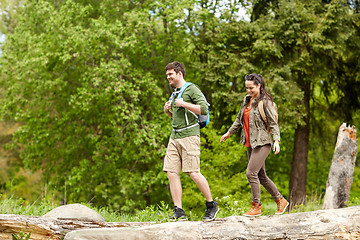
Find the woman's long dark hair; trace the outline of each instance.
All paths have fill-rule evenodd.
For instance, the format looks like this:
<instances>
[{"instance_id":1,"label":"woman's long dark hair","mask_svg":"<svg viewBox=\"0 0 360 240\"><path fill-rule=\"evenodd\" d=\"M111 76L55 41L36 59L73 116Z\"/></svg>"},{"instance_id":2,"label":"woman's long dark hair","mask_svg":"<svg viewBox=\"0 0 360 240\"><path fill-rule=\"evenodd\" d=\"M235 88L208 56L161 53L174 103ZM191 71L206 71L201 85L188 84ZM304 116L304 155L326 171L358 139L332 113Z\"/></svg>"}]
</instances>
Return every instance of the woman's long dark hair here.
<instances>
[{"instance_id":1,"label":"woman's long dark hair","mask_svg":"<svg viewBox=\"0 0 360 240\"><path fill-rule=\"evenodd\" d=\"M250 74L245 76L245 80L248 81L253 81L256 86L260 84L260 93L258 97L256 102L253 104L257 107L259 101L265 99L265 104L267 104L267 100L269 99L272 103L273 101L273 99L266 89L265 84L265 82L261 74L252 73Z\"/></svg>"}]
</instances>

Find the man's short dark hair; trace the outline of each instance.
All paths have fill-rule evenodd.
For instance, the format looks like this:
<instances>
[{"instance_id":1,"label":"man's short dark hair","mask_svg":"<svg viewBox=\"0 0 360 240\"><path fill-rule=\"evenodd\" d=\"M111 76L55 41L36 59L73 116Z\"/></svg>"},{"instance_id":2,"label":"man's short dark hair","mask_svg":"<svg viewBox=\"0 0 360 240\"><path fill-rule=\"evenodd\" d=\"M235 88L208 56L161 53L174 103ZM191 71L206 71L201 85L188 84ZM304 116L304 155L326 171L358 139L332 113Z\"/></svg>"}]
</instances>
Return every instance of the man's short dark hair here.
<instances>
[{"instance_id":1,"label":"man's short dark hair","mask_svg":"<svg viewBox=\"0 0 360 240\"><path fill-rule=\"evenodd\" d=\"M185 68L184 64L177 61L174 61L174 62L167 64L165 68L165 71L171 70L173 69L176 73L181 72L182 72L183 77L185 78Z\"/></svg>"}]
</instances>

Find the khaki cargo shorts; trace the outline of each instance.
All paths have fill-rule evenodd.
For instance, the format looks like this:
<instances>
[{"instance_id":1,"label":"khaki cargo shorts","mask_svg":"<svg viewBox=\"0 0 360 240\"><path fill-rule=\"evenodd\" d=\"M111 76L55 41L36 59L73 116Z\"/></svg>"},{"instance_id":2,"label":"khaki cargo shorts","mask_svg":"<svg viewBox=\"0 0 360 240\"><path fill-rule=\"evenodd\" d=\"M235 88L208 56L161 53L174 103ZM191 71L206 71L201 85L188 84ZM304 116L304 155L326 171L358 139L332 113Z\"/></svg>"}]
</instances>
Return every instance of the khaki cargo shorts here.
<instances>
[{"instance_id":1,"label":"khaki cargo shorts","mask_svg":"<svg viewBox=\"0 0 360 240\"><path fill-rule=\"evenodd\" d=\"M167 149L164 160L164 164L163 171L168 172L168 171L173 172L180 174L181 170L184 172L200 172L200 136L194 135L196 136L191 136L179 139L174 139L170 137Z\"/></svg>"}]
</instances>

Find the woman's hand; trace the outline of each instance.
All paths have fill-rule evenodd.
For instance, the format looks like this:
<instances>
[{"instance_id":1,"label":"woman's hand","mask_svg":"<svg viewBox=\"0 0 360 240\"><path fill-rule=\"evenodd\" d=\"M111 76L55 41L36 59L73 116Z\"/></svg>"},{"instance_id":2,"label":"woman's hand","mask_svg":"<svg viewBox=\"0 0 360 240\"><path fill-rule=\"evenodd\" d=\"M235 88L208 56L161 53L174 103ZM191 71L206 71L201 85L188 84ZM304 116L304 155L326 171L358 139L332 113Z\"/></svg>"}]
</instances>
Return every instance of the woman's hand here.
<instances>
[{"instance_id":1,"label":"woman's hand","mask_svg":"<svg viewBox=\"0 0 360 240\"><path fill-rule=\"evenodd\" d=\"M273 152L274 150L276 155L277 154L280 152L280 146L278 141L275 141L273 147Z\"/></svg>"},{"instance_id":2,"label":"woman's hand","mask_svg":"<svg viewBox=\"0 0 360 240\"><path fill-rule=\"evenodd\" d=\"M231 133L229 132L227 132L221 137L220 142L222 142L228 139L231 135Z\"/></svg>"}]
</instances>

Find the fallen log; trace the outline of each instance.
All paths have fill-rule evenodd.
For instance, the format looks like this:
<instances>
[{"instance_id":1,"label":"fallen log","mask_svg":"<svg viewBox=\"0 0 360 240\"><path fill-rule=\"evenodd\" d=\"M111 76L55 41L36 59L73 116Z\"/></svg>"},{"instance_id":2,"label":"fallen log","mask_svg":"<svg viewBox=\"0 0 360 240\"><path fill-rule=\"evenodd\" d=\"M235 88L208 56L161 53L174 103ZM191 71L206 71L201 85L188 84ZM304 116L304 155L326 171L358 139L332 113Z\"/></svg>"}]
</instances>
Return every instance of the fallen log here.
<instances>
[{"instance_id":1,"label":"fallen log","mask_svg":"<svg viewBox=\"0 0 360 240\"><path fill-rule=\"evenodd\" d=\"M251 218L243 216L234 216L216 220L212 222L181 222L165 223L141 227L133 229L132 228L88 230L84 229L71 232L66 235L64 240L86 240L90 239L105 240L117 239L118 240L133 240L137 239L158 240L225 240L256 239L310 239L314 240L333 239L360 239L360 206L347 208L328 210L321 210L317 211L291 214L266 216Z\"/></svg>"},{"instance_id":2,"label":"fallen log","mask_svg":"<svg viewBox=\"0 0 360 240\"><path fill-rule=\"evenodd\" d=\"M17 215L0 215L0 239L12 239L11 234L20 232L27 233L31 233L30 239L42 240L43 239L58 239L73 240L86 240L90 239L105 240L115 239L120 240L146 239L153 240L174 240L179 239L208 240L263 239L360 239L360 206L355 206L346 208L323 210L309 212L278 215L264 216L253 218L241 216L233 216L221 219L217 219L212 222L192 221L160 223L160 224L146 222L140 223L114 223L86 221L80 221L76 219L57 219L55 220L42 217L36 217Z\"/></svg>"},{"instance_id":3,"label":"fallen log","mask_svg":"<svg viewBox=\"0 0 360 240\"><path fill-rule=\"evenodd\" d=\"M20 215L4 214L0 214L0 239L13 239L12 236L14 234L24 233L26 235L30 233L30 239L37 240L42 240L46 239L53 240L62 239L67 233L75 230L84 229L116 228L133 227L145 226L153 223L145 222L129 222L119 223L87 221L83 221L78 219L68 219L70 218L62 219L49 219L45 217L41 217Z\"/></svg>"}]
</instances>

